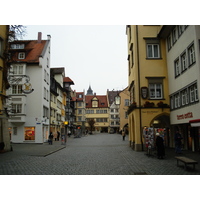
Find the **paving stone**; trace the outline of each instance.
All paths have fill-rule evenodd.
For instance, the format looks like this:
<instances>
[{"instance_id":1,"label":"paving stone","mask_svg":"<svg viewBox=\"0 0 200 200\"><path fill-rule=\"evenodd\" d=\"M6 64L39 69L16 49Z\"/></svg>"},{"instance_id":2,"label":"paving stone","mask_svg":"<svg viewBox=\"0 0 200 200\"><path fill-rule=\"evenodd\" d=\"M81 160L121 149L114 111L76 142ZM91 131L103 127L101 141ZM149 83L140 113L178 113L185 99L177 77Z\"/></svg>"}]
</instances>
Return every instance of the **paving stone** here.
<instances>
[{"instance_id":1,"label":"paving stone","mask_svg":"<svg viewBox=\"0 0 200 200\"><path fill-rule=\"evenodd\" d=\"M190 167L186 170L182 167L177 167L175 157L174 149L166 149L166 158L161 160L156 158L156 156L147 157L146 152L136 152L130 148L128 140L122 142L122 137L118 134L100 133L96 134L78 138L69 137L66 147L60 144L60 142L56 142L52 145L45 144L43 145L32 145L18 144L14 145L13 152L9 152L0 154L0 174L3 175L200 175L200 168L199 164L196 165L196 169L194 172ZM187 151L183 151L183 155L195 159L200 163L200 157L198 153Z\"/></svg>"}]
</instances>

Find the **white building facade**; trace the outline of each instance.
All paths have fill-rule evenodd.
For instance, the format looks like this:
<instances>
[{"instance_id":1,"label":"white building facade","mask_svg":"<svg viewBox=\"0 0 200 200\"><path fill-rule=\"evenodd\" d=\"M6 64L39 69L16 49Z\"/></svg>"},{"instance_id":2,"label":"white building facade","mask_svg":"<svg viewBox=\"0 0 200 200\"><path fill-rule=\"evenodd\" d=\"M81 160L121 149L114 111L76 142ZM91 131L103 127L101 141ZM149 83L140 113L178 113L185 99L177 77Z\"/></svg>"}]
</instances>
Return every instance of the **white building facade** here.
<instances>
[{"instance_id":1,"label":"white building facade","mask_svg":"<svg viewBox=\"0 0 200 200\"><path fill-rule=\"evenodd\" d=\"M10 123L11 141L14 143L42 143L47 142L49 133L50 115L50 35L47 40L41 40L41 33L38 33L38 40L33 41L16 41L11 43L10 46L11 59L10 62L12 73L10 73L10 87L7 92L7 94L11 99L12 109L10 113L10 117L9 121ZM29 89L32 88L33 90L31 93L27 94L23 89L27 84ZM29 77L30 79L28 83L26 83L26 78ZM20 78L17 82L12 80L16 80L16 78Z\"/></svg>"},{"instance_id":2,"label":"white building facade","mask_svg":"<svg viewBox=\"0 0 200 200\"><path fill-rule=\"evenodd\" d=\"M183 148L188 149L194 151L198 151L200 148L200 136L199 138L200 130L200 114L199 110L200 104L199 100L200 80L200 62L199 57L200 53L199 48L200 50L200 26L190 25L192 26L180 25L176 25L172 26L164 26L159 34L160 37L166 38L167 57L167 61L169 81L169 85L170 105L171 109L170 120L172 126L171 133L171 146L174 146L174 134L177 130L182 133L183 139Z\"/></svg>"}]
</instances>

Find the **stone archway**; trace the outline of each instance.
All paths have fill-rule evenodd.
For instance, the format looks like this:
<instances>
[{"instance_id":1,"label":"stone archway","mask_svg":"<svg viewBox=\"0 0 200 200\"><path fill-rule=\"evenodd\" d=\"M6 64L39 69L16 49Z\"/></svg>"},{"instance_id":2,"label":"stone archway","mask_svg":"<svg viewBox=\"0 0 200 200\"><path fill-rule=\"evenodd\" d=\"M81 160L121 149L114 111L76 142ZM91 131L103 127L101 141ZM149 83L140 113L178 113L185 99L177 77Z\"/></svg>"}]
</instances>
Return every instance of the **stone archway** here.
<instances>
[{"instance_id":1,"label":"stone archway","mask_svg":"<svg viewBox=\"0 0 200 200\"><path fill-rule=\"evenodd\" d=\"M150 125L151 127L160 128L169 128L170 126L170 115L167 113L163 113L159 115L158 115L152 119L151 123L150 121Z\"/></svg>"},{"instance_id":2,"label":"stone archway","mask_svg":"<svg viewBox=\"0 0 200 200\"><path fill-rule=\"evenodd\" d=\"M170 115L167 113L163 113L159 115L152 119L151 123L150 124L151 127L156 128L161 128L165 129L165 144L168 148L170 145Z\"/></svg>"}]
</instances>

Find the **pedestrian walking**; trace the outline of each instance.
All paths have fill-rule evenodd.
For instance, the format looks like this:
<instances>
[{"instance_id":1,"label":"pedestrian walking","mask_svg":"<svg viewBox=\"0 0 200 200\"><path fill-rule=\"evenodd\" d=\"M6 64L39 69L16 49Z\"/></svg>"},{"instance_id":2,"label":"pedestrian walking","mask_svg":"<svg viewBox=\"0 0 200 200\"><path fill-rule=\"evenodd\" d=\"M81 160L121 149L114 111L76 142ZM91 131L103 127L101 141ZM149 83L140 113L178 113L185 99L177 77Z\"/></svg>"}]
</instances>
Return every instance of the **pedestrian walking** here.
<instances>
[{"instance_id":1,"label":"pedestrian walking","mask_svg":"<svg viewBox=\"0 0 200 200\"><path fill-rule=\"evenodd\" d=\"M54 132L53 135L54 140L56 141L57 137L57 132Z\"/></svg>"},{"instance_id":2,"label":"pedestrian walking","mask_svg":"<svg viewBox=\"0 0 200 200\"><path fill-rule=\"evenodd\" d=\"M175 152L177 153L181 153L181 147L182 143L181 140L183 139L180 133L178 132L180 131L176 131L175 138L174 136L175 144Z\"/></svg>"},{"instance_id":3,"label":"pedestrian walking","mask_svg":"<svg viewBox=\"0 0 200 200\"><path fill-rule=\"evenodd\" d=\"M156 140L157 155L158 159L163 159L165 155L164 141L162 137L161 137L159 133L156 133L156 137L157 135Z\"/></svg>"},{"instance_id":4,"label":"pedestrian walking","mask_svg":"<svg viewBox=\"0 0 200 200\"><path fill-rule=\"evenodd\" d=\"M125 130L122 130L122 136L123 142L125 139L126 134Z\"/></svg>"},{"instance_id":5,"label":"pedestrian walking","mask_svg":"<svg viewBox=\"0 0 200 200\"><path fill-rule=\"evenodd\" d=\"M52 145L53 139L53 134L54 133L50 132L48 141L50 145Z\"/></svg>"},{"instance_id":6,"label":"pedestrian walking","mask_svg":"<svg viewBox=\"0 0 200 200\"><path fill-rule=\"evenodd\" d=\"M60 132L58 130L57 132L57 141L59 141L60 136Z\"/></svg>"}]
</instances>

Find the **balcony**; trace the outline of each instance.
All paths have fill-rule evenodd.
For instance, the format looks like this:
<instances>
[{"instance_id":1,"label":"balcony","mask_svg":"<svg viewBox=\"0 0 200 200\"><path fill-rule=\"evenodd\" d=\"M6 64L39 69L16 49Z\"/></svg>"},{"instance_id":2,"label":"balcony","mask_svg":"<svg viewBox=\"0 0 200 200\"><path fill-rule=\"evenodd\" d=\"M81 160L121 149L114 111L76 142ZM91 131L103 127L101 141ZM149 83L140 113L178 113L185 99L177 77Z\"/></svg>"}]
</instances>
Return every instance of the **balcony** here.
<instances>
[{"instance_id":1,"label":"balcony","mask_svg":"<svg viewBox=\"0 0 200 200\"><path fill-rule=\"evenodd\" d=\"M26 116L24 115L10 115L9 122L14 123L25 123L26 121Z\"/></svg>"}]
</instances>

